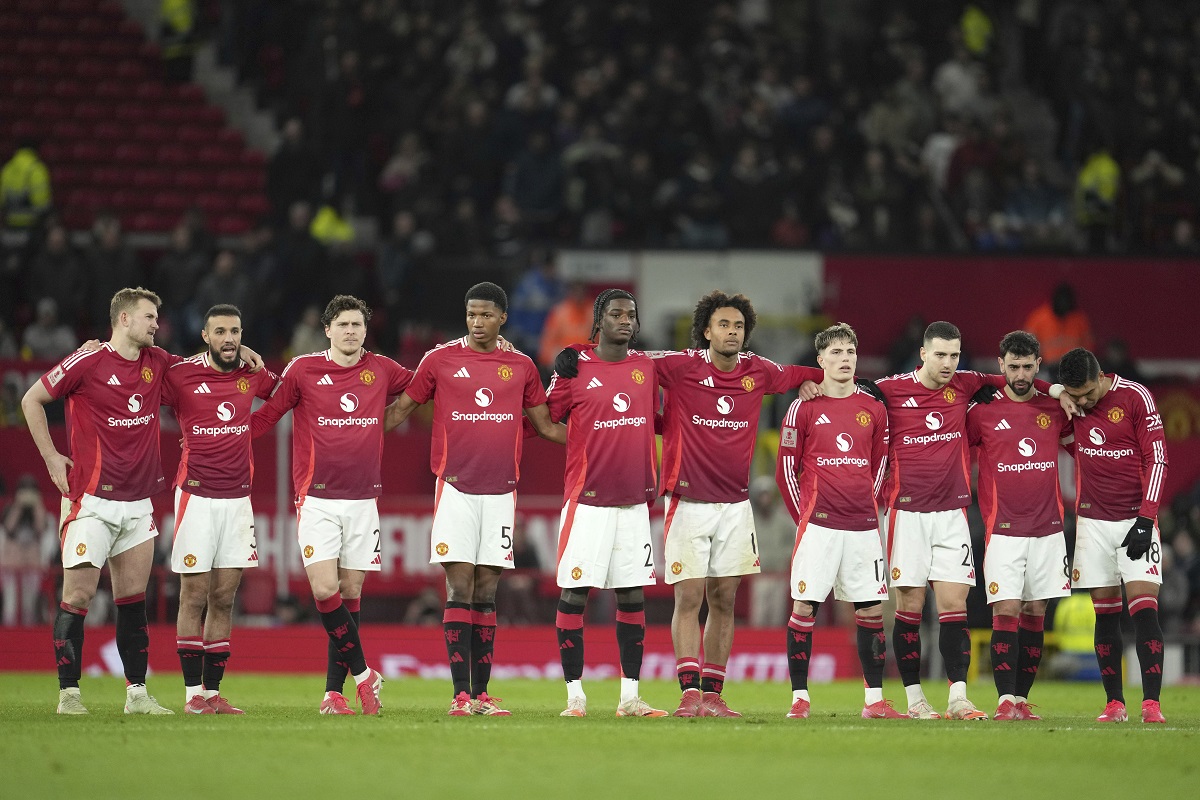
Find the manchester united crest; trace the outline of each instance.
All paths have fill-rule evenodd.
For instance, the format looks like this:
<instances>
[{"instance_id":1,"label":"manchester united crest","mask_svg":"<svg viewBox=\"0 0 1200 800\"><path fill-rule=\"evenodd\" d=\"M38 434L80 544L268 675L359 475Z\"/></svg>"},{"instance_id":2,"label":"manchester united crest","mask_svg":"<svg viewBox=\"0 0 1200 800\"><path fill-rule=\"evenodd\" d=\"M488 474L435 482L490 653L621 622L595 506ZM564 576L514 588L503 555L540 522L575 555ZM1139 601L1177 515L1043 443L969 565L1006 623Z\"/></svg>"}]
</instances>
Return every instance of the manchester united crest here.
<instances>
[{"instance_id":1,"label":"manchester united crest","mask_svg":"<svg viewBox=\"0 0 1200 800\"><path fill-rule=\"evenodd\" d=\"M1116 407L1109 410L1106 415L1107 419L1114 424L1119 423L1125 416L1125 412L1120 407Z\"/></svg>"},{"instance_id":2,"label":"manchester united crest","mask_svg":"<svg viewBox=\"0 0 1200 800\"><path fill-rule=\"evenodd\" d=\"M152 383L154 376L153 370L148 367L144 367L141 371L140 375L142 379L145 383Z\"/></svg>"},{"instance_id":3,"label":"manchester united crest","mask_svg":"<svg viewBox=\"0 0 1200 800\"><path fill-rule=\"evenodd\" d=\"M894 567L891 571L891 577L893 581L899 580L901 576L901 572L898 567Z\"/></svg>"},{"instance_id":4,"label":"manchester united crest","mask_svg":"<svg viewBox=\"0 0 1200 800\"><path fill-rule=\"evenodd\" d=\"M682 564L679 562L673 562L671 566L671 570L674 575L679 575L682 571Z\"/></svg>"},{"instance_id":5,"label":"manchester united crest","mask_svg":"<svg viewBox=\"0 0 1200 800\"><path fill-rule=\"evenodd\" d=\"M87 551L87 547L85 543L81 543L77 545L75 551L77 556L84 556Z\"/></svg>"},{"instance_id":6,"label":"manchester united crest","mask_svg":"<svg viewBox=\"0 0 1200 800\"><path fill-rule=\"evenodd\" d=\"M1035 421L1040 429L1045 430L1049 427L1052 421L1049 415L1042 413L1037 416Z\"/></svg>"},{"instance_id":7,"label":"manchester united crest","mask_svg":"<svg viewBox=\"0 0 1200 800\"><path fill-rule=\"evenodd\" d=\"M641 370L635 369L631 372L631 376L634 382L639 385L643 384L645 380L645 375Z\"/></svg>"},{"instance_id":8,"label":"manchester united crest","mask_svg":"<svg viewBox=\"0 0 1200 800\"><path fill-rule=\"evenodd\" d=\"M747 393L753 390L755 386L755 382L752 377L746 376L741 379L741 384L743 388Z\"/></svg>"},{"instance_id":9,"label":"manchester united crest","mask_svg":"<svg viewBox=\"0 0 1200 800\"><path fill-rule=\"evenodd\" d=\"M375 373L368 369L364 369L359 374L360 379L363 384L369 386L375 381L376 377Z\"/></svg>"},{"instance_id":10,"label":"manchester united crest","mask_svg":"<svg viewBox=\"0 0 1200 800\"><path fill-rule=\"evenodd\" d=\"M573 580L579 580L582 576L582 570L578 567L574 567L571 572L571 576Z\"/></svg>"},{"instance_id":11,"label":"manchester united crest","mask_svg":"<svg viewBox=\"0 0 1200 800\"><path fill-rule=\"evenodd\" d=\"M183 562L186 568L190 568L194 567L197 563L197 559L194 554L189 553L184 557Z\"/></svg>"},{"instance_id":12,"label":"manchester united crest","mask_svg":"<svg viewBox=\"0 0 1200 800\"><path fill-rule=\"evenodd\" d=\"M435 548L436 553L440 556L444 556L449 552L449 548L447 544L443 542L439 542Z\"/></svg>"},{"instance_id":13,"label":"manchester united crest","mask_svg":"<svg viewBox=\"0 0 1200 800\"><path fill-rule=\"evenodd\" d=\"M800 580L797 585L798 593L803 594L806 590L806 581Z\"/></svg>"},{"instance_id":14,"label":"manchester united crest","mask_svg":"<svg viewBox=\"0 0 1200 800\"><path fill-rule=\"evenodd\" d=\"M497 370L499 378L503 381L508 381L512 378L514 373L511 367L507 365L501 365Z\"/></svg>"},{"instance_id":15,"label":"manchester united crest","mask_svg":"<svg viewBox=\"0 0 1200 800\"><path fill-rule=\"evenodd\" d=\"M247 393L250 387L250 383L245 377L239 378L236 382L236 387L241 394Z\"/></svg>"},{"instance_id":16,"label":"manchester united crest","mask_svg":"<svg viewBox=\"0 0 1200 800\"><path fill-rule=\"evenodd\" d=\"M1072 569L1072 575L1071 580L1074 582L1078 582L1080 578L1080 571L1077 569Z\"/></svg>"},{"instance_id":17,"label":"manchester united crest","mask_svg":"<svg viewBox=\"0 0 1200 800\"><path fill-rule=\"evenodd\" d=\"M988 590L990 594L995 595L999 592L999 586L997 582L991 582L989 585Z\"/></svg>"},{"instance_id":18,"label":"manchester united crest","mask_svg":"<svg viewBox=\"0 0 1200 800\"><path fill-rule=\"evenodd\" d=\"M943 390L943 396L947 403L953 403L957 396L956 392L948 387Z\"/></svg>"},{"instance_id":19,"label":"manchester united crest","mask_svg":"<svg viewBox=\"0 0 1200 800\"><path fill-rule=\"evenodd\" d=\"M865 411L859 411L855 418L857 422L860 426L865 428L871 424L872 418L870 413Z\"/></svg>"},{"instance_id":20,"label":"manchester united crest","mask_svg":"<svg viewBox=\"0 0 1200 800\"><path fill-rule=\"evenodd\" d=\"M303 554L306 559L312 557L315 551L311 545L306 545L303 549Z\"/></svg>"}]
</instances>

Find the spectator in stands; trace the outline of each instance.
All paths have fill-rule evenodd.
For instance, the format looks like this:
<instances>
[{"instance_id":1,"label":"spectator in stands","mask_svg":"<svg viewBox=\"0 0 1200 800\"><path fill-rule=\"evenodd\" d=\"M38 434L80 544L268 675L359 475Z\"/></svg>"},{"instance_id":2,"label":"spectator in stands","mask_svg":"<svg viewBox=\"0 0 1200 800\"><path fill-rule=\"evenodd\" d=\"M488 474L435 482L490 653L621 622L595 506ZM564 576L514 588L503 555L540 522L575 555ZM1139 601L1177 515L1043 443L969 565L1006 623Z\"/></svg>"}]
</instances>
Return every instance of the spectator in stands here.
<instances>
[{"instance_id":1,"label":"spectator in stands","mask_svg":"<svg viewBox=\"0 0 1200 800\"><path fill-rule=\"evenodd\" d=\"M87 272L80 257L70 242L66 228L55 220L49 220L43 247L33 260L26 272L26 298L31 306L42 298L52 298L56 303L57 318L73 330L79 324L84 311L88 288Z\"/></svg>"},{"instance_id":2,"label":"spectator in stands","mask_svg":"<svg viewBox=\"0 0 1200 800\"><path fill-rule=\"evenodd\" d=\"M178 83L186 83L192 80L193 57L197 43L197 11L194 0L161 0L160 7L159 42L164 63L164 74L168 80Z\"/></svg>"},{"instance_id":3,"label":"spectator in stands","mask_svg":"<svg viewBox=\"0 0 1200 800\"><path fill-rule=\"evenodd\" d=\"M153 283L156 292L162 300L160 316L169 320L178 344L188 349L200 342L200 332L203 326L201 316L207 308L197 308L196 289L208 266L206 255L196 244L191 227L181 221L171 232L169 249L159 260L153 271Z\"/></svg>"},{"instance_id":4,"label":"spectator in stands","mask_svg":"<svg viewBox=\"0 0 1200 800\"><path fill-rule=\"evenodd\" d=\"M17 358L19 353L16 341L12 333L4 316L0 316L0 360L8 360Z\"/></svg>"},{"instance_id":5,"label":"spectator in stands","mask_svg":"<svg viewBox=\"0 0 1200 800\"><path fill-rule=\"evenodd\" d=\"M312 207L307 201L295 201L289 209L289 224L276 240L276 255L279 267L287 286L283 308L283 318L293 319L309 306L323 304L329 295L325 283L327 275L325 250L309 231L312 218Z\"/></svg>"},{"instance_id":6,"label":"spectator in stands","mask_svg":"<svg viewBox=\"0 0 1200 800\"><path fill-rule=\"evenodd\" d=\"M759 145L746 140L737 152L724 180L723 192L730 207L728 216L731 239L734 245L759 246L767 243L771 226L780 210L778 168L774 160L762 158Z\"/></svg>"},{"instance_id":7,"label":"spectator in stands","mask_svg":"<svg viewBox=\"0 0 1200 800\"><path fill-rule=\"evenodd\" d=\"M1120 188L1121 172L1120 167L1105 146L1099 145L1093 148L1077 177L1075 188L1075 210L1076 218L1085 236L1084 246L1090 252L1103 252L1115 248L1116 205L1117 195Z\"/></svg>"},{"instance_id":8,"label":"spectator in stands","mask_svg":"<svg viewBox=\"0 0 1200 800\"><path fill-rule=\"evenodd\" d=\"M503 193L495 201L488 234L488 244L491 255L495 258L510 260L518 256L523 252L528 234L527 227L519 209L511 196Z\"/></svg>"},{"instance_id":9,"label":"spectator in stands","mask_svg":"<svg viewBox=\"0 0 1200 800\"><path fill-rule=\"evenodd\" d=\"M282 126L279 147L271 158L267 170L267 196L271 206L273 220L278 224L285 222L290 208L295 202L315 200L318 194L321 176L317 153L307 140L303 124L298 117L289 117Z\"/></svg>"},{"instance_id":10,"label":"spectator in stands","mask_svg":"<svg viewBox=\"0 0 1200 800\"><path fill-rule=\"evenodd\" d=\"M419 298L415 296L413 290L420 286L419 265L422 254L419 250L417 219L411 211L401 210L393 216L390 236L379 247L376 263L376 270L383 294L383 306L387 313L388 331L393 340L397 329L395 323L402 319L406 312L420 307Z\"/></svg>"},{"instance_id":11,"label":"spectator in stands","mask_svg":"<svg viewBox=\"0 0 1200 800\"><path fill-rule=\"evenodd\" d=\"M441 215L434 223L434 230L423 232L431 247L436 243L436 252L442 255L472 258L478 258L481 254L484 239L483 224L479 217L475 200L470 196L465 195L457 198L454 202L452 212L448 215Z\"/></svg>"},{"instance_id":12,"label":"spectator in stands","mask_svg":"<svg viewBox=\"0 0 1200 800\"><path fill-rule=\"evenodd\" d=\"M853 198L860 221L860 236L859 243L865 246L882 248L891 246L896 240L906 196L905 188L888 163L884 152L878 148L871 148L865 153L862 167L853 184Z\"/></svg>"},{"instance_id":13,"label":"spectator in stands","mask_svg":"<svg viewBox=\"0 0 1200 800\"><path fill-rule=\"evenodd\" d=\"M381 203L381 218L392 219L396 213L412 207L420 199L422 192L428 193L430 189L424 182L424 177L433 167L431 156L424 146L417 132L408 131L400 137L391 156L380 173L378 181Z\"/></svg>"},{"instance_id":14,"label":"spectator in stands","mask_svg":"<svg viewBox=\"0 0 1200 800\"><path fill-rule=\"evenodd\" d=\"M1033 310L1024 322L1023 329L1034 335L1041 344L1043 365L1054 373L1057 364L1064 354L1075 348L1093 349L1094 343L1089 317L1078 305L1073 287L1067 283L1061 283L1055 287L1049 300Z\"/></svg>"},{"instance_id":15,"label":"spectator in stands","mask_svg":"<svg viewBox=\"0 0 1200 800\"><path fill-rule=\"evenodd\" d=\"M980 95L980 84L984 70L960 41L953 46L953 56L936 69L933 76L932 86L939 96L942 110L952 114L968 114Z\"/></svg>"},{"instance_id":16,"label":"spectator in stands","mask_svg":"<svg viewBox=\"0 0 1200 800\"><path fill-rule=\"evenodd\" d=\"M370 95L361 72L359 53L351 48L341 53L335 78L324 87L321 106L322 138L328 153L334 176L334 191L338 196L352 198L358 207L362 205L366 180L366 161Z\"/></svg>"},{"instance_id":17,"label":"spectator in stands","mask_svg":"<svg viewBox=\"0 0 1200 800\"><path fill-rule=\"evenodd\" d=\"M124 241L120 219L112 212L100 212L93 223L91 243L85 252L85 256L90 274L89 287L88 337L107 341L111 326L109 315L111 298L121 288L143 285L142 267L132 250Z\"/></svg>"},{"instance_id":18,"label":"spectator in stands","mask_svg":"<svg viewBox=\"0 0 1200 800\"><path fill-rule=\"evenodd\" d=\"M57 301L50 297L44 297L37 301L35 321L25 328L22 341L22 357L26 360L55 362L70 354L78 345L78 339L70 326L59 322Z\"/></svg>"},{"instance_id":19,"label":"spectator in stands","mask_svg":"<svg viewBox=\"0 0 1200 800\"><path fill-rule=\"evenodd\" d=\"M534 238L554 238L557 234L557 228L563 207L564 173L560 155L551 148L548 135L542 130L534 130L528 137L526 150L520 153L512 164L506 180L506 192L512 199L520 213L522 220Z\"/></svg>"},{"instance_id":20,"label":"spectator in stands","mask_svg":"<svg viewBox=\"0 0 1200 800\"><path fill-rule=\"evenodd\" d=\"M811 241L811 232L808 226L801 220L798 204L794 198L788 197L782 201L780 215L772 224L770 235L771 244L788 248L801 248L809 245Z\"/></svg>"},{"instance_id":21,"label":"spectator in stands","mask_svg":"<svg viewBox=\"0 0 1200 800\"><path fill-rule=\"evenodd\" d=\"M22 140L12 157L0 171L0 202L3 208L4 224L10 228L29 229L50 209L52 200L50 175L47 166L40 160L36 144L31 140Z\"/></svg>"},{"instance_id":22,"label":"spectator in stands","mask_svg":"<svg viewBox=\"0 0 1200 800\"><path fill-rule=\"evenodd\" d=\"M508 313L506 336L511 339L516 347L527 353L538 353L542 332L548 315L553 306L561 300L563 293L563 286L556 273L554 260L546 250L538 248L531 252L529 266L516 284L512 293Z\"/></svg>"},{"instance_id":23,"label":"spectator in stands","mask_svg":"<svg viewBox=\"0 0 1200 800\"><path fill-rule=\"evenodd\" d=\"M42 623L40 589L44 573L43 542L47 537L54 537L54 531L35 477L24 473L18 481L12 501L5 510L0 525L0 589L2 593L3 617L3 626L23 625L32 626Z\"/></svg>"},{"instance_id":24,"label":"spectator in stands","mask_svg":"<svg viewBox=\"0 0 1200 800\"><path fill-rule=\"evenodd\" d=\"M1200 254L1200 244L1197 240L1193 223L1187 219L1177 219L1172 227L1171 232L1171 240L1165 251L1170 254L1192 256Z\"/></svg>"},{"instance_id":25,"label":"spectator in stands","mask_svg":"<svg viewBox=\"0 0 1200 800\"><path fill-rule=\"evenodd\" d=\"M1024 160L1019 182L1008 192L1005 203L1005 212L1009 226L1020 235L1024 243L1031 248L1061 247L1067 244L1070 231L1067 204L1065 195L1045 179L1039 162L1031 157Z\"/></svg>"},{"instance_id":26,"label":"spectator in stands","mask_svg":"<svg viewBox=\"0 0 1200 800\"><path fill-rule=\"evenodd\" d=\"M254 300L254 319L243 319L244 325L253 329L255 342L262 336L264 341L272 342L271 352L277 352L282 345L282 339L291 333L284 328L285 322L282 318L282 307L285 294L285 281L273 244L274 233L270 224L262 219L243 234L240 271L249 279Z\"/></svg>"},{"instance_id":27,"label":"spectator in stands","mask_svg":"<svg viewBox=\"0 0 1200 800\"><path fill-rule=\"evenodd\" d=\"M290 358L309 353L322 351L328 349L329 340L321 323L321 309L316 306L309 306L305 310L293 330L290 342L285 355Z\"/></svg>"},{"instance_id":28,"label":"spectator in stands","mask_svg":"<svg viewBox=\"0 0 1200 800\"><path fill-rule=\"evenodd\" d=\"M600 123L593 119L584 125L579 139L566 147L562 154L562 165L566 180L566 207L575 219L580 243L586 246L606 246L613 242L613 212L616 200L618 173L623 152L620 147L608 140Z\"/></svg>"},{"instance_id":29,"label":"spectator in stands","mask_svg":"<svg viewBox=\"0 0 1200 800\"><path fill-rule=\"evenodd\" d=\"M568 345L588 341L592 332L593 318L593 302L583 281L575 280L569 283L566 296L551 308L546 318L541 337L540 346L536 361L544 368L551 368L558 353Z\"/></svg>"},{"instance_id":30,"label":"spectator in stands","mask_svg":"<svg viewBox=\"0 0 1200 800\"><path fill-rule=\"evenodd\" d=\"M729 232L723 220L725 199L717 184L716 170L712 157L706 150L700 149L695 152L685 166L677 185L679 213L676 217L680 244L685 247L696 248L723 248L729 245Z\"/></svg>"},{"instance_id":31,"label":"spectator in stands","mask_svg":"<svg viewBox=\"0 0 1200 800\"><path fill-rule=\"evenodd\" d=\"M202 277L197 287L195 305L203 314L210 308L219 304L232 304L242 312L243 325L256 318L256 298L252 281L243 271L233 250L225 248L218 251L210 271Z\"/></svg>"},{"instance_id":32,"label":"spectator in stands","mask_svg":"<svg viewBox=\"0 0 1200 800\"><path fill-rule=\"evenodd\" d=\"M1123 339L1113 338L1108 341L1100 358L1105 373L1118 375L1122 378L1137 383L1146 384L1146 378L1141 372L1131 354L1127 344Z\"/></svg>"},{"instance_id":33,"label":"spectator in stands","mask_svg":"<svg viewBox=\"0 0 1200 800\"><path fill-rule=\"evenodd\" d=\"M796 538L796 526L782 501L777 487L772 477L763 475L751 481L750 496L762 572L751 577L751 594L750 625L757 627L776 627L785 625L789 610L789 580L791 557Z\"/></svg>"}]
</instances>

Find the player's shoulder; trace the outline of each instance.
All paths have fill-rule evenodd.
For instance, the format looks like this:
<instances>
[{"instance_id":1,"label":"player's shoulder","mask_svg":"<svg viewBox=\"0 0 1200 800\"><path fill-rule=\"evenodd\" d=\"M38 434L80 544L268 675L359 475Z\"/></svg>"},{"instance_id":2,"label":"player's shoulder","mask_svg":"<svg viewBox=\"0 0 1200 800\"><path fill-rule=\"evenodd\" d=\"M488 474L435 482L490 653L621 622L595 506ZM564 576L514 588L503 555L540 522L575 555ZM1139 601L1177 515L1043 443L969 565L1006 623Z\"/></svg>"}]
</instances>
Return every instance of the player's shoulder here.
<instances>
[{"instance_id":1,"label":"player's shoulder","mask_svg":"<svg viewBox=\"0 0 1200 800\"><path fill-rule=\"evenodd\" d=\"M1143 405L1147 410L1155 411L1155 402L1152 394L1148 388L1142 384L1113 374L1113 384L1110 390L1117 393L1116 397L1124 402Z\"/></svg>"},{"instance_id":2,"label":"player's shoulder","mask_svg":"<svg viewBox=\"0 0 1200 800\"><path fill-rule=\"evenodd\" d=\"M60 361L57 368L64 373L70 373L74 374L86 372L98 364L103 362L107 356L115 354L109 343L102 343L99 349L93 350L76 350Z\"/></svg>"},{"instance_id":3,"label":"player's shoulder","mask_svg":"<svg viewBox=\"0 0 1200 800\"><path fill-rule=\"evenodd\" d=\"M390 370L408 372L406 368L393 358L373 351L364 351L362 363L364 367Z\"/></svg>"},{"instance_id":4,"label":"player's shoulder","mask_svg":"<svg viewBox=\"0 0 1200 800\"><path fill-rule=\"evenodd\" d=\"M328 351L319 351L294 356L283 369L282 377L295 376L320 367L329 362Z\"/></svg>"},{"instance_id":5,"label":"player's shoulder","mask_svg":"<svg viewBox=\"0 0 1200 800\"><path fill-rule=\"evenodd\" d=\"M854 394L852 396L856 402L869 410L886 410L886 406L881 400L862 388L856 386Z\"/></svg>"},{"instance_id":6,"label":"player's shoulder","mask_svg":"<svg viewBox=\"0 0 1200 800\"><path fill-rule=\"evenodd\" d=\"M762 371L771 370L783 372L784 367L770 358L760 355L752 351L747 350L738 354L738 366Z\"/></svg>"},{"instance_id":7,"label":"player's shoulder","mask_svg":"<svg viewBox=\"0 0 1200 800\"><path fill-rule=\"evenodd\" d=\"M895 374L878 379L875 383L881 387L886 387L890 389L900 389L909 387L913 385L920 385L917 376L917 370L908 372Z\"/></svg>"}]
</instances>

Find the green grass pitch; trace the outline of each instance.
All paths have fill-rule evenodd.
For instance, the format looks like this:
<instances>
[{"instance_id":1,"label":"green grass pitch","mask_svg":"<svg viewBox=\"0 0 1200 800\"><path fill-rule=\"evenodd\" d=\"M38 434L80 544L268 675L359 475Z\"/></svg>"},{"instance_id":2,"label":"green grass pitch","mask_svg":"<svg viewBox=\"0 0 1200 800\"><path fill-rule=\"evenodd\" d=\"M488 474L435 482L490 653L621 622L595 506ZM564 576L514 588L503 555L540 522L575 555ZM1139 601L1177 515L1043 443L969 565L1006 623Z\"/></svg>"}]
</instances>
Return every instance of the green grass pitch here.
<instances>
[{"instance_id":1,"label":"green grass pitch","mask_svg":"<svg viewBox=\"0 0 1200 800\"><path fill-rule=\"evenodd\" d=\"M317 716L323 677L229 674L223 687L228 697L249 712L244 717L184 716L178 676L153 675L150 689L176 717L125 717L121 681L111 678L84 678L81 689L91 715L75 718L55 716L56 682L51 674L0 674L0 795L6 798L295 798L631 798L894 798L1192 798L1200 794L1200 687L1167 687L1162 698L1168 726L1146 726L1137 721L1137 689L1129 691L1131 722L1123 725L1096 724L1104 696L1098 684L1040 684L1033 689L1042 723L860 720L862 685L853 681L813 687L814 716L805 722L785 718L791 694L783 684L731 684L725 691L730 705L746 714L743 719L616 719L613 714L619 692L616 681L587 681L589 718L561 719L566 694L558 681L501 680L492 686L514 713L511 718L448 718L449 688L443 681L391 680L383 686L384 714L379 718ZM679 692L672 683L647 681L642 696L658 707L673 710ZM992 685L977 681L969 693L981 707L995 708ZM935 706L946 701L941 686L928 681L925 688ZM885 691L894 701L904 697L899 685L889 680Z\"/></svg>"}]
</instances>

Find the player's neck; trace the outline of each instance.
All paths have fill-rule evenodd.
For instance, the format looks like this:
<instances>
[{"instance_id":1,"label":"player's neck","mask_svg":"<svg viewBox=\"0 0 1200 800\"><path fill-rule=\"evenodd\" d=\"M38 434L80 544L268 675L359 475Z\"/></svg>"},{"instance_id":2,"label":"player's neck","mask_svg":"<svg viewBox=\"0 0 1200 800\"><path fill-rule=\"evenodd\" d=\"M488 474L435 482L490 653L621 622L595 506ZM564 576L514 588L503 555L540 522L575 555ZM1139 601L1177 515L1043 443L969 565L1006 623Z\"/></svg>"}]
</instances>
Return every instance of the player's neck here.
<instances>
[{"instance_id":1,"label":"player's neck","mask_svg":"<svg viewBox=\"0 0 1200 800\"><path fill-rule=\"evenodd\" d=\"M478 341L469 336L467 338L468 348L474 351L482 353L490 353L495 351L498 347L498 343L496 339L492 339L489 341Z\"/></svg>"},{"instance_id":2,"label":"player's neck","mask_svg":"<svg viewBox=\"0 0 1200 800\"><path fill-rule=\"evenodd\" d=\"M206 358L211 369L220 374L229 374L236 370L242 363L240 358L231 364L227 364L218 357L214 356L211 351L207 354Z\"/></svg>"},{"instance_id":3,"label":"player's neck","mask_svg":"<svg viewBox=\"0 0 1200 800\"><path fill-rule=\"evenodd\" d=\"M822 395L833 398L843 398L848 397L856 391L856 387L852 380L844 381L839 381L827 376L820 384Z\"/></svg>"},{"instance_id":4,"label":"player's neck","mask_svg":"<svg viewBox=\"0 0 1200 800\"><path fill-rule=\"evenodd\" d=\"M119 355L126 360L135 361L140 357L142 347L125 336L114 332L113 336L108 343L111 348Z\"/></svg>"},{"instance_id":5,"label":"player's neck","mask_svg":"<svg viewBox=\"0 0 1200 800\"><path fill-rule=\"evenodd\" d=\"M1101 392L1098 400L1103 398L1111 389L1113 385L1113 375L1103 374L1099 380L1099 385L1101 389Z\"/></svg>"},{"instance_id":6,"label":"player's neck","mask_svg":"<svg viewBox=\"0 0 1200 800\"><path fill-rule=\"evenodd\" d=\"M731 372L736 368L738 363L739 353L729 355L721 354L711 347L708 350L710 361L714 367L723 372Z\"/></svg>"},{"instance_id":7,"label":"player's neck","mask_svg":"<svg viewBox=\"0 0 1200 800\"><path fill-rule=\"evenodd\" d=\"M1008 399L1021 403L1027 402L1035 397L1038 393L1036 389L1032 387L1023 395L1017 394L1007 383L1004 387L1004 392Z\"/></svg>"},{"instance_id":8,"label":"player's neck","mask_svg":"<svg viewBox=\"0 0 1200 800\"><path fill-rule=\"evenodd\" d=\"M330 348L331 359L339 366L344 367L349 367L358 363L363 357L365 353L364 349L360 348L352 354L348 355L335 348Z\"/></svg>"},{"instance_id":9,"label":"player's neck","mask_svg":"<svg viewBox=\"0 0 1200 800\"><path fill-rule=\"evenodd\" d=\"M629 350L628 344L618 344L605 342L602 338L594 352L600 360L608 362L618 362L623 360L628 356Z\"/></svg>"},{"instance_id":10,"label":"player's neck","mask_svg":"<svg viewBox=\"0 0 1200 800\"><path fill-rule=\"evenodd\" d=\"M925 388L934 390L943 388L946 384L939 381L934 376L927 372L923 365L916 373L918 380Z\"/></svg>"}]
</instances>

